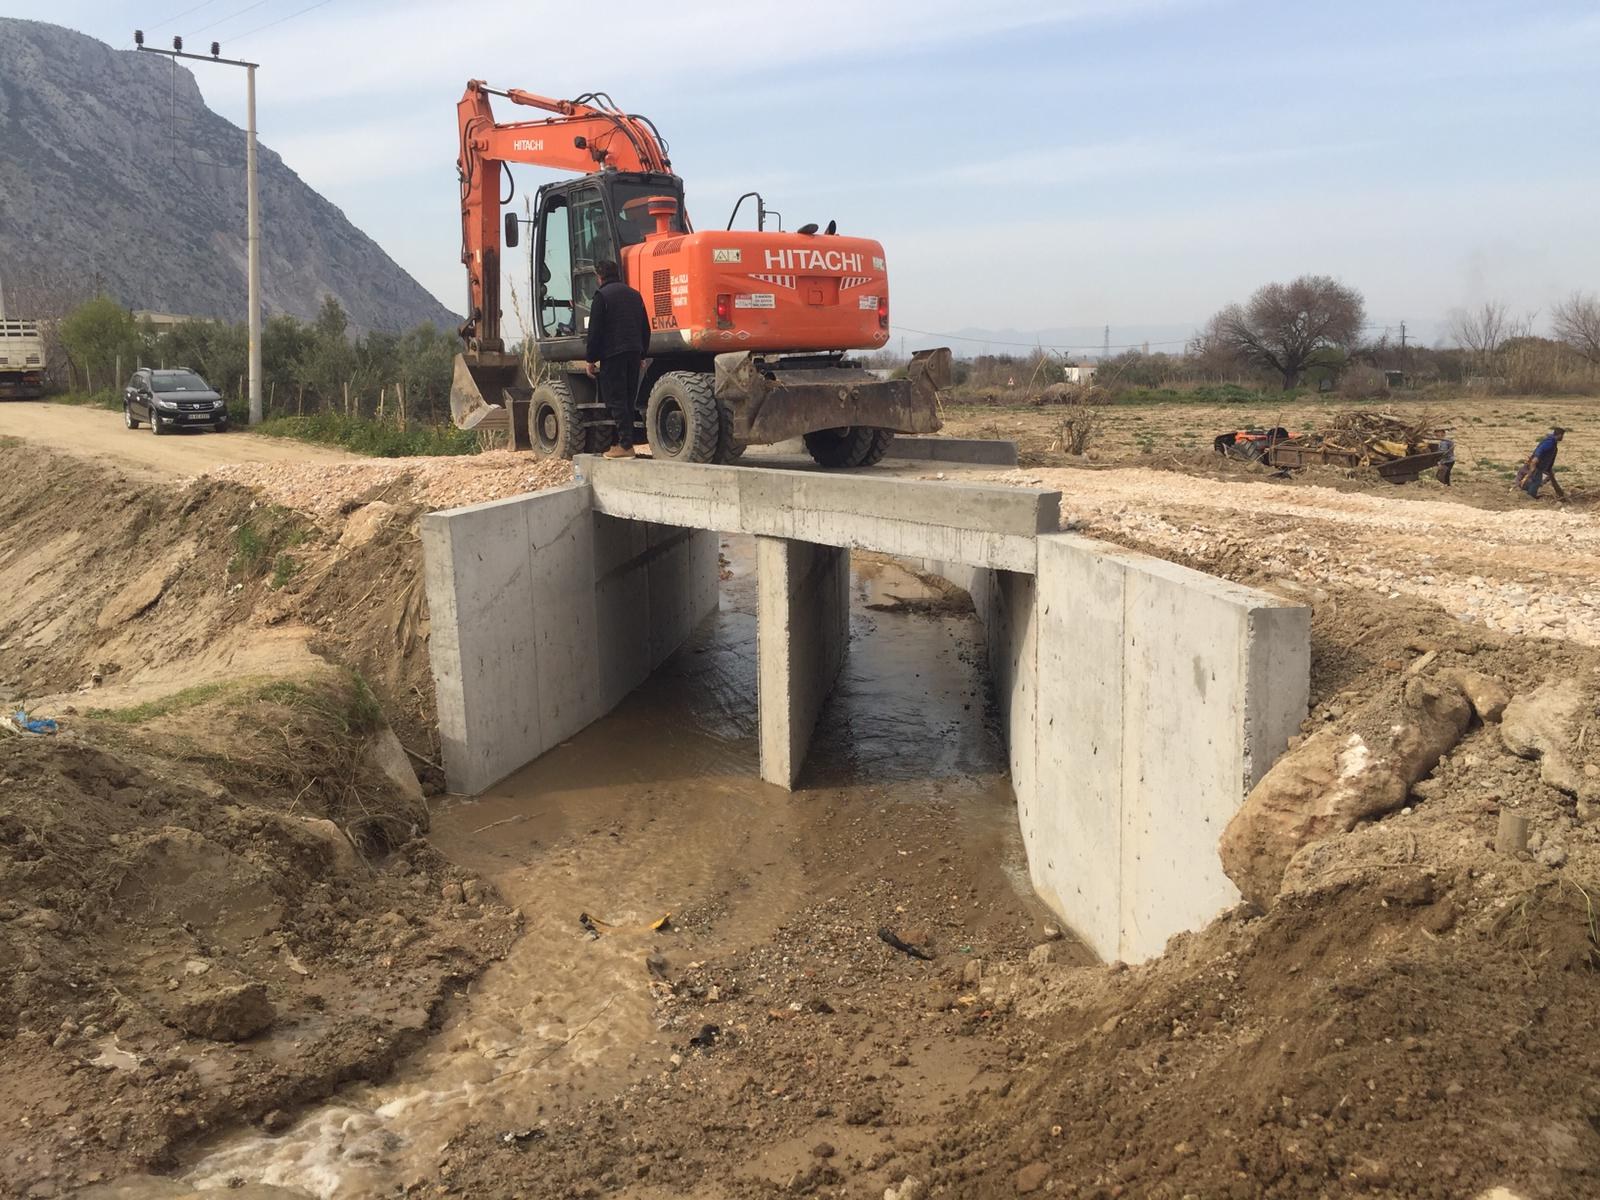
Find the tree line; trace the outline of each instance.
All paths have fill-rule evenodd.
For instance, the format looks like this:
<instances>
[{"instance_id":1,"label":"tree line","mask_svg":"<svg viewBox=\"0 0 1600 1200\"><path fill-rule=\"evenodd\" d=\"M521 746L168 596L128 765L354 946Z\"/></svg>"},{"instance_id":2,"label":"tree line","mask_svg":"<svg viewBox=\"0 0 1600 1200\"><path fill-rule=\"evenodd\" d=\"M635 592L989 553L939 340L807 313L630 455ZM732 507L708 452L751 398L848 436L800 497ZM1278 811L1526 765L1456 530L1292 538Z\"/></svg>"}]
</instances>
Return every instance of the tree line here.
<instances>
[{"instance_id":1,"label":"tree line","mask_svg":"<svg viewBox=\"0 0 1600 1200\"><path fill-rule=\"evenodd\" d=\"M287 314L268 317L262 328L262 391L266 416L302 415L330 411L363 416L393 416L401 426L412 420L438 425L449 419L449 392L458 340L428 323L403 333L368 332L352 338L347 316L336 298L326 295L315 319L307 323ZM227 398L242 399L248 387L248 325L191 318L160 329L102 294L66 312L53 329L65 359L66 387L90 391L120 390L137 367L192 368Z\"/></svg>"},{"instance_id":2,"label":"tree line","mask_svg":"<svg viewBox=\"0 0 1600 1200\"><path fill-rule=\"evenodd\" d=\"M1340 387L1345 392L1364 395L1386 390L1396 378L1401 386L1456 385L1515 394L1600 394L1600 296L1577 291L1552 309L1546 334L1535 333L1537 314L1514 317L1506 304L1495 302L1449 314L1445 345L1425 346L1370 325L1362 292L1326 275L1304 275L1286 283L1268 283L1246 300L1220 309L1178 353L1132 349L1104 359L1074 358L1042 348L1013 354L985 354L955 363L955 382L960 387L995 391L1017 387L1035 393L1066 378L1067 365L1094 365L1096 385L1114 390L1204 384L1241 384L1256 388ZM887 370L903 369L903 360L880 352L868 364Z\"/></svg>"}]
</instances>

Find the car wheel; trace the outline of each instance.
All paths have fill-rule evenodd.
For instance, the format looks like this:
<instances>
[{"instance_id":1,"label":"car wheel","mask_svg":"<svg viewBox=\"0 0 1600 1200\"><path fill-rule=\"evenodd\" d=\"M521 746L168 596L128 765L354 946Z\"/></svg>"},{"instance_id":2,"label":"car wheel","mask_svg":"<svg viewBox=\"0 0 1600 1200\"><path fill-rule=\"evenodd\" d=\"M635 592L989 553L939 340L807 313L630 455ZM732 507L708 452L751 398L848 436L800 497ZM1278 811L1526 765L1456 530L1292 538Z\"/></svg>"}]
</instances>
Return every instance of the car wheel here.
<instances>
[{"instance_id":1,"label":"car wheel","mask_svg":"<svg viewBox=\"0 0 1600 1200\"><path fill-rule=\"evenodd\" d=\"M150 414L150 423L153 434L157 436L165 436L169 431L169 426L168 422L164 420L158 412L152 410Z\"/></svg>"},{"instance_id":2,"label":"car wheel","mask_svg":"<svg viewBox=\"0 0 1600 1200\"><path fill-rule=\"evenodd\" d=\"M213 428L214 432L221 433L227 433L231 425L227 419L223 419L214 423Z\"/></svg>"},{"instance_id":3,"label":"car wheel","mask_svg":"<svg viewBox=\"0 0 1600 1200\"><path fill-rule=\"evenodd\" d=\"M125 402L124 411L125 426L131 430L138 430L140 423L133 415L130 407Z\"/></svg>"}]
</instances>

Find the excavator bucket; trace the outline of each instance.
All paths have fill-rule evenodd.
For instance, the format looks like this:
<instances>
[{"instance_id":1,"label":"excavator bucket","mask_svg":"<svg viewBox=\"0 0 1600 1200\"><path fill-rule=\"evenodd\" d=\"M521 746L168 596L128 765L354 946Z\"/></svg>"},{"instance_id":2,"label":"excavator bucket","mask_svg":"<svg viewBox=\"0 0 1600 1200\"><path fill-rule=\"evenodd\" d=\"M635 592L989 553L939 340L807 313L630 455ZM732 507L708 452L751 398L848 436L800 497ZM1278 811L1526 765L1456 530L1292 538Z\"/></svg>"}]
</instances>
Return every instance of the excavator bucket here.
<instances>
[{"instance_id":1,"label":"excavator bucket","mask_svg":"<svg viewBox=\"0 0 1600 1200\"><path fill-rule=\"evenodd\" d=\"M497 355L489 361L469 361L465 355L456 355L450 397L452 420L457 427L466 430L501 430L511 428L513 398L507 395L508 389L525 388L520 360L516 355Z\"/></svg>"}]
</instances>

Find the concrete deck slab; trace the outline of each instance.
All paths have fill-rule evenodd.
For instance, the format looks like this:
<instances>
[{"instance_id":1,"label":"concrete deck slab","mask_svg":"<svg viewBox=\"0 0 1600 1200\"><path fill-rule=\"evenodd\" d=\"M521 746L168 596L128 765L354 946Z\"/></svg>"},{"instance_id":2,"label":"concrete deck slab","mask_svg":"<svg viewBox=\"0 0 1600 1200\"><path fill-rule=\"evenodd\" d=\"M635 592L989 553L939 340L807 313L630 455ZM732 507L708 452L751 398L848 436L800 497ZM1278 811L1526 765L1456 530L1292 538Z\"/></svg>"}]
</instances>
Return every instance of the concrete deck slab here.
<instances>
[{"instance_id":1,"label":"concrete deck slab","mask_svg":"<svg viewBox=\"0 0 1600 1200\"><path fill-rule=\"evenodd\" d=\"M579 476L594 488L596 510L611 516L772 537L1031 573L1036 565L1035 537L1058 529L1060 493L1041 490L874 476L870 473L842 473L609 459L584 455L575 460Z\"/></svg>"}]
</instances>

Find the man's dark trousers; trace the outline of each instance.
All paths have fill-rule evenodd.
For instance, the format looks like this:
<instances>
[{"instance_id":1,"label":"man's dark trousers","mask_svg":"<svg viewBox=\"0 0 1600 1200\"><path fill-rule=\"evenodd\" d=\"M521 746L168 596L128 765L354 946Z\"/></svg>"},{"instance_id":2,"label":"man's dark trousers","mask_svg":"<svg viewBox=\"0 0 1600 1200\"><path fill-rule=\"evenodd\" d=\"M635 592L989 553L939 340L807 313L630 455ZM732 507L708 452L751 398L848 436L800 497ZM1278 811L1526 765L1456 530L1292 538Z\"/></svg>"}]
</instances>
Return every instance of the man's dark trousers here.
<instances>
[{"instance_id":1,"label":"man's dark trousers","mask_svg":"<svg viewBox=\"0 0 1600 1200\"><path fill-rule=\"evenodd\" d=\"M635 400L638 389L642 356L635 353L624 353L602 358L598 379L600 397L617 427L612 442L630 450L634 446Z\"/></svg>"}]
</instances>

